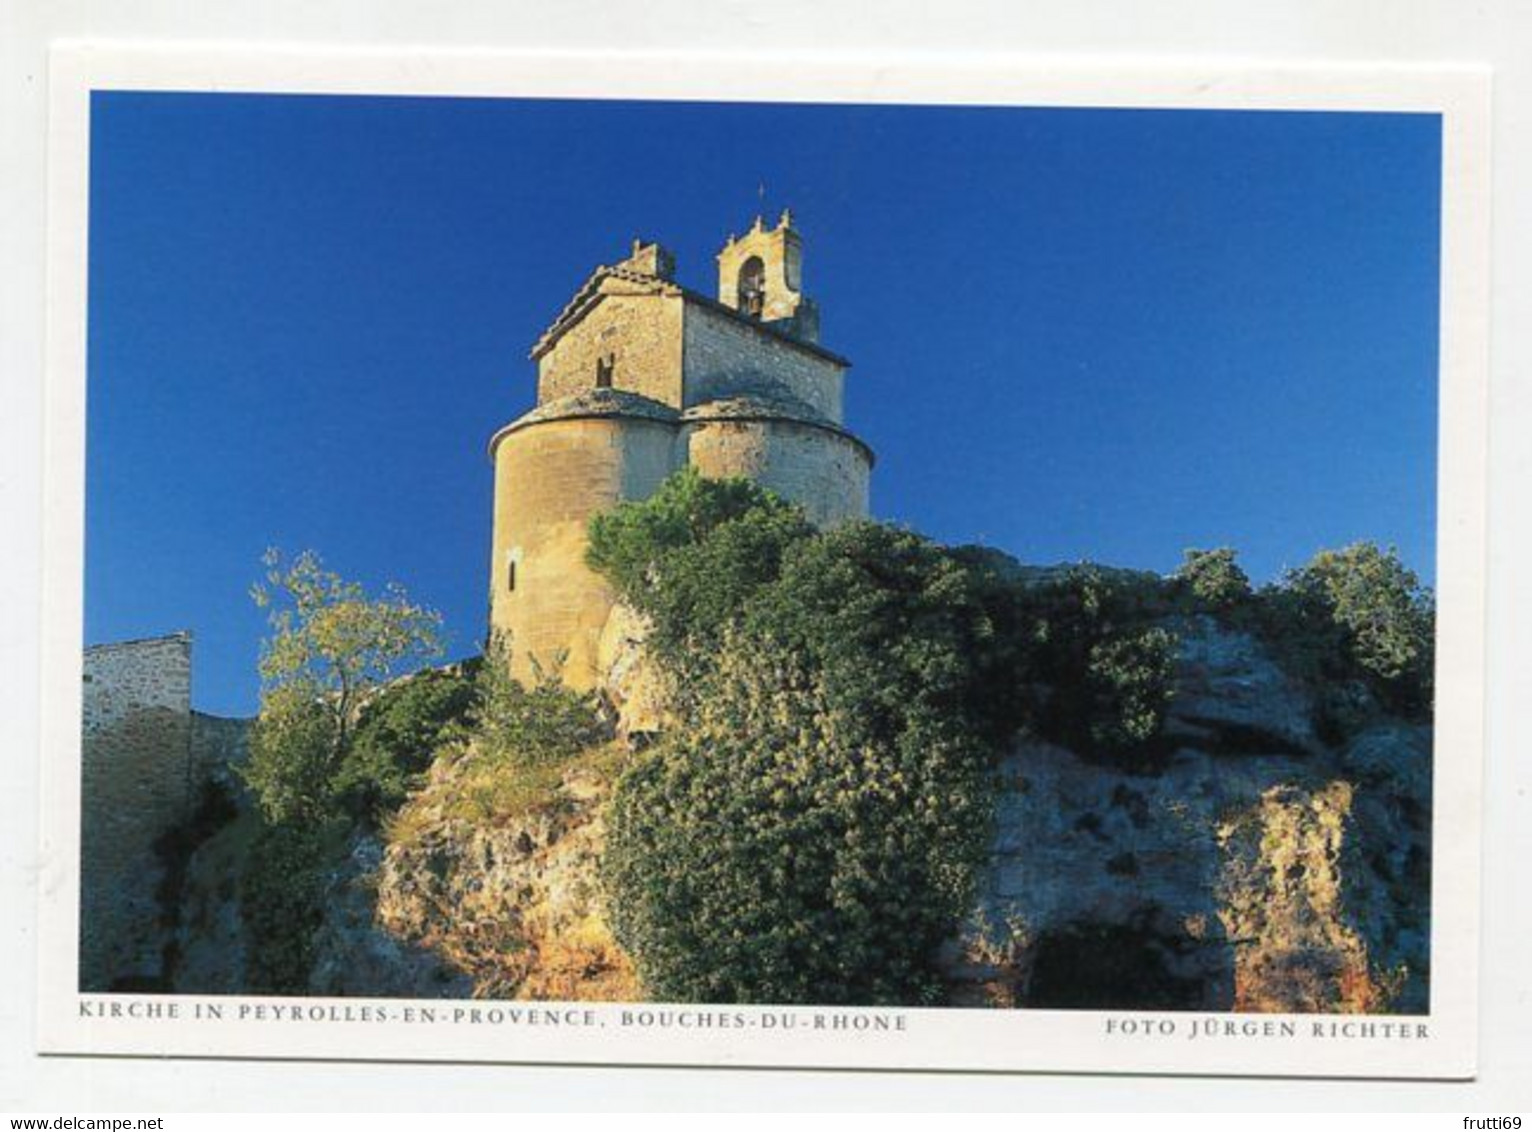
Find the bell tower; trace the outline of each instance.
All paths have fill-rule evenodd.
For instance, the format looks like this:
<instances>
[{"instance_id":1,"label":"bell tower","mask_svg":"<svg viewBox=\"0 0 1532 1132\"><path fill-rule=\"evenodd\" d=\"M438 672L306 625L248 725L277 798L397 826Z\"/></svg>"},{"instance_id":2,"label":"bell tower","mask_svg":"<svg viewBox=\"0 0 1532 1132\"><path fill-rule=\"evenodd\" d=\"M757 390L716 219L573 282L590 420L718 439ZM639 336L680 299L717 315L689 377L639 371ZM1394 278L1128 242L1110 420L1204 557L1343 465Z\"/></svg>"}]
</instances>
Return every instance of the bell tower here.
<instances>
[{"instance_id":1,"label":"bell tower","mask_svg":"<svg viewBox=\"0 0 1532 1132\"><path fill-rule=\"evenodd\" d=\"M774 228L766 228L761 215L756 217L750 230L740 237L731 236L717 258L719 268L718 299L721 304L809 343L817 343L819 336L818 306L801 291L802 238L792 226L791 211L784 210Z\"/></svg>"}]
</instances>

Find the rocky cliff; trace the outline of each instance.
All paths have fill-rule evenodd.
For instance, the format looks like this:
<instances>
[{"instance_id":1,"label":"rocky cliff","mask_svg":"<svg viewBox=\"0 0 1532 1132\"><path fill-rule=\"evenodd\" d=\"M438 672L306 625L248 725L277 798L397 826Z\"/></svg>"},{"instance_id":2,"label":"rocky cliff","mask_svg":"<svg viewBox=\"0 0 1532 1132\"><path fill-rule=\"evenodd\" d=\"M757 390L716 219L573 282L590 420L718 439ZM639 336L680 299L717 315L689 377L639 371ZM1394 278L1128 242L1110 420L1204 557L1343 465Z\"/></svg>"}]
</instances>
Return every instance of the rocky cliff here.
<instances>
[{"instance_id":1,"label":"rocky cliff","mask_svg":"<svg viewBox=\"0 0 1532 1132\"><path fill-rule=\"evenodd\" d=\"M940 956L952 1005L992 1007L1421 1012L1428 1006L1431 729L1382 716L1341 744L1317 736L1315 692L1289 676L1257 639L1202 615L1167 621L1178 639L1173 704L1156 756L1127 766L1022 735L998 764L991 846L969 920ZM627 999L643 997L632 969L607 928L597 870L604 838L603 812L617 768L612 761L576 766L542 802L488 820L465 813L461 801L468 761L460 750L439 757L427 782L380 835L355 835L324 878L323 916L311 942L310 994ZM201 844L187 866L177 933L177 991L240 990L249 943L240 918L240 871L253 820L248 814Z\"/></svg>"},{"instance_id":2,"label":"rocky cliff","mask_svg":"<svg viewBox=\"0 0 1532 1132\"><path fill-rule=\"evenodd\" d=\"M1004 756L997 775L995 826L972 917L941 959L954 1005L1294 1011L1423 1011L1428 1003L1430 728L1383 720L1336 749L1314 735L1312 693L1286 675L1254 638L1198 616L1179 620L1175 697L1163 757L1128 770L1026 737ZM607 782L580 774L565 783L557 806L488 829L445 818L441 799L451 791L449 768L411 806L412 837L387 848L378 875L378 916L389 931L441 953L486 995L613 998L636 994L631 971L604 927L597 874Z\"/></svg>"},{"instance_id":3,"label":"rocky cliff","mask_svg":"<svg viewBox=\"0 0 1532 1132\"><path fill-rule=\"evenodd\" d=\"M516 815L488 821L462 817L454 805L464 760L443 760L434 768L429 784L407 804L392 827L393 837L376 873L378 923L396 937L432 950L470 979L479 997L620 1001L641 998L632 967L607 928L597 871L604 834L603 808L611 790L612 774L586 766L567 772L550 797Z\"/></svg>"},{"instance_id":4,"label":"rocky cliff","mask_svg":"<svg viewBox=\"0 0 1532 1132\"><path fill-rule=\"evenodd\" d=\"M1422 1012L1428 1007L1430 728L1385 721L1333 751L1313 736L1311 695L1288 678L1254 639L1200 618L1180 623L1176 694L1167 730L1177 741L1162 763L1129 773L1048 744L1023 741L1002 762L995 833L973 920L945 958L955 1001L968 1004L1271 1011Z\"/></svg>"}]
</instances>

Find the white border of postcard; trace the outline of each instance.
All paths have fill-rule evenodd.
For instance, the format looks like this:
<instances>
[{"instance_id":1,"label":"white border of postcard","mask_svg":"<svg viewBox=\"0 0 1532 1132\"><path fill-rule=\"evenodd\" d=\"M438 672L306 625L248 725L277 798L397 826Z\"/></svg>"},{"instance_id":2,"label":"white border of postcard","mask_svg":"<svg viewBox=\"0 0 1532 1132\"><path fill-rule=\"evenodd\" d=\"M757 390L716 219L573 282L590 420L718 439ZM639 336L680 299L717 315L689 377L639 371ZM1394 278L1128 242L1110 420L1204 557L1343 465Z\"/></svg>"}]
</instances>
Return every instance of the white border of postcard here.
<instances>
[{"instance_id":1,"label":"white border of postcard","mask_svg":"<svg viewBox=\"0 0 1532 1132\"><path fill-rule=\"evenodd\" d=\"M47 1053L449 1061L1449 1078L1472 1077L1476 1053L1481 779L1483 756L1489 237L1489 73L1474 67L1277 66L1217 60L1125 62L1016 56L831 55L463 52L245 48L72 42L56 45L51 57L43 681L42 856L38 1044ZM88 174L90 92L113 89L492 97L1424 112L1442 115L1442 190L1438 554L1438 690L1434 772L1431 1005L1428 1017L1386 1017L955 1009L838 1009L82 994L77 993Z\"/></svg>"}]
</instances>

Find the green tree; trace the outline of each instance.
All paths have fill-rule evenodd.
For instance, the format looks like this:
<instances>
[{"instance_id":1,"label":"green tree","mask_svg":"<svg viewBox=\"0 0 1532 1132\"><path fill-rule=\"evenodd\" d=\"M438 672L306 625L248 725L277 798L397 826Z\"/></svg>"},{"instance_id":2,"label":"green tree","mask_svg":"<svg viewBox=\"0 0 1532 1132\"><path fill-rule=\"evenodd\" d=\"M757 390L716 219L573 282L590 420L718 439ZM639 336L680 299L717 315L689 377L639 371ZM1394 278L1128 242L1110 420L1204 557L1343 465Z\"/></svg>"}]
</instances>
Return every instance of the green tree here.
<instances>
[{"instance_id":1,"label":"green tree","mask_svg":"<svg viewBox=\"0 0 1532 1132\"><path fill-rule=\"evenodd\" d=\"M1400 559L1395 548L1384 549L1365 540L1338 550L1320 552L1308 564L1287 574L1283 587L1289 597L1288 606L1298 620L1339 635L1339 648L1331 651L1347 666L1355 666L1395 708L1416 712L1430 710L1434 656L1435 611L1433 594ZM1325 675L1335 677L1337 666L1332 663Z\"/></svg>"},{"instance_id":2,"label":"green tree","mask_svg":"<svg viewBox=\"0 0 1532 1132\"><path fill-rule=\"evenodd\" d=\"M256 605L269 610L270 636L264 641L259 668L262 679L262 700L244 776L270 822L320 819L334 810L340 778L362 707L379 686L406 667L440 655L440 615L411 602L401 588L391 584L380 597L368 597L362 586L325 569L318 555L306 551L288 563L276 550L264 556L265 580L251 589Z\"/></svg>"},{"instance_id":3,"label":"green tree","mask_svg":"<svg viewBox=\"0 0 1532 1132\"><path fill-rule=\"evenodd\" d=\"M778 576L753 587L705 649L691 638L693 694L685 698L680 719L654 753L624 773L612 806L604 868L617 936L634 957L647 987L661 997L695 1001L806 1002L922 1002L935 995L934 954L967 909L991 814L992 703L981 687L994 632L973 574L942 549L909 532L865 522L791 541L782 548ZM721 524L681 559L701 578L710 552L729 557L727 524ZM659 585L675 559L662 554L655 565Z\"/></svg>"},{"instance_id":4,"label":"green tree","mask_svg":"<svg viewBox=\"0 0 1532 1132\"><path fill-rule=\"evenodd\" d=\"M465 731L477 705L477 681L466 672L427 669L382 688L362 706L350 746L336 775L335 790L346 811L359 820L376 821L402 803L443 744Z\"/></svg>"},{"instance_id":5,"label":"green tree","mask_svg":"<svg viewBox=\"0 0 1532 1132\"><path fill-rule=\"evenodd\" d=\"M591 519L587 563L611 582L623 600L651 619L650 650L678 667L687 655L701 655L754 591L777 576L786 547L814 533L800 508L745 479L707 479L689 467L672 476L646 501L626 503Z\"/></svg>"},{"instance_id":6,"label":"green tree","mask_svg":"<svg viewBox=\"0 0 1532 1132\"><path fill-rule=\"evenodd\" d=\"M1249 599L1252 592L1249 577L1237 563L1237 552L1228 546L1209 550L1187 549L1183 563L1173 576L1203 605L1215 611L1226 611Z\"/></svg>"},{"instance_id":7,"label":"green tree","mask_svg":"<svg viewBox=\"0 0 1532 1132\"><path fill-rule=\"evenodd\" d=\"M660 557L679 548L698 543L721 524L758 508L789 506L763 488L743 478L712 479L702 476L695 468L687 467L669 477L653 495L642 501L624 503L591 519L586 559L591 568L603 574L627 600L641 599L654 580L654 569Z\"/></svg>"}]
</instances>

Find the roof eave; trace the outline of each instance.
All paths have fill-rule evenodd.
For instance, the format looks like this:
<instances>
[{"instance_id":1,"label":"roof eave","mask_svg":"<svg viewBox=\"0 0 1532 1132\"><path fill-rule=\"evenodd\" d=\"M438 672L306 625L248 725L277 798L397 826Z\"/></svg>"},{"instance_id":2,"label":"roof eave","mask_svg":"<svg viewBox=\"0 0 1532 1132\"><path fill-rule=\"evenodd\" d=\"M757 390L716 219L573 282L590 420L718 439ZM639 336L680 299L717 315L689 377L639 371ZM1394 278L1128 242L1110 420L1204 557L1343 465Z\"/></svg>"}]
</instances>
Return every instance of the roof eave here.
<instances>
[{"instance_id":1,"label":"roof eave","mask_svg":"<svg viewBox=\"0 0 1532 1132\"><path fill-rule=\"evenodd\" d=\"M786 344L797 348L845 369L851 368L851 362L844 357L824 347L797 337L768 323L749 316L705 294L682 288L682 297L707 309L724 315L741 324L762 332Z\"/></svg>"},{"instance_id":2,"label":"roof eave","mask_svg":"<svg viewBox=\"0 0 1532 1132\"><path fill-rule=\"evenodd\" d=\"M844 369L851 369L851 362L844 357L815 343L808 342L770 324L744 314L709 296L666 280L655 280L658 285L648 296L666 298L679 298L725 316L739 323ZM559 315L528 352L530 360L538 361L553 349L562 337L587 317L609 295L601 289L601 283L614 275L610 268L598 268L577 291Z\"/></svg>"}]
</instances>

